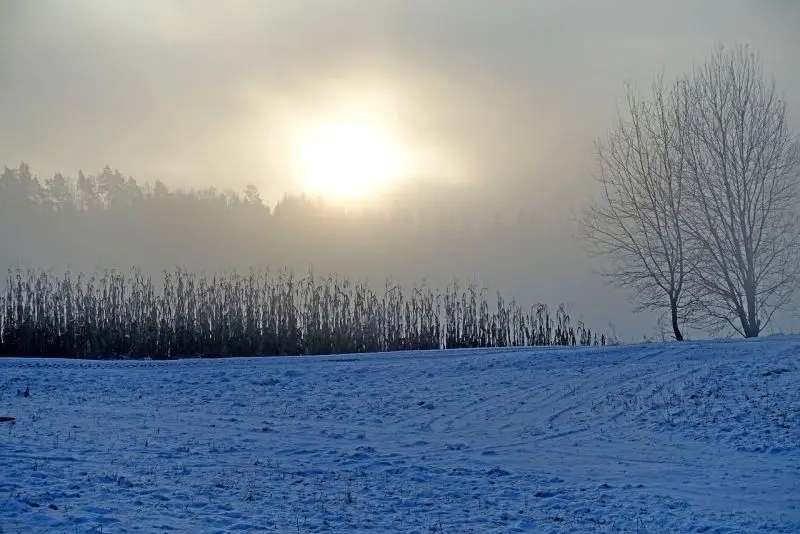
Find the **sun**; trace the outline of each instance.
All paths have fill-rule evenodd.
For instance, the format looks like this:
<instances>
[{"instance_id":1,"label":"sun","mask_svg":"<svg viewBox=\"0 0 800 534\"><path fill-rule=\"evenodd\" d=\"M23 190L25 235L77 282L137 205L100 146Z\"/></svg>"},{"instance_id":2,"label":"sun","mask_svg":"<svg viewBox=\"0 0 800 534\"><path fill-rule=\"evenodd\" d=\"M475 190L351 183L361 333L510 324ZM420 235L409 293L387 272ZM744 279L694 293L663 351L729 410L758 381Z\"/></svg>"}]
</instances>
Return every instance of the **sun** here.
<instances>
[{"instance_id":1,"label":"sun","mask_svg":"<svg viewBox=\"0 0 800 534\"><path fill-rule=\"evenodd\" d=\"M400 153L389 137L379 130L366 124L342 122L324 125L315 129L300 143L299 156L300 169L305 185L313 195L320 196L336 201L347 201L363 198L398 178L402 166Z\"/></svg>"}]
</instances>

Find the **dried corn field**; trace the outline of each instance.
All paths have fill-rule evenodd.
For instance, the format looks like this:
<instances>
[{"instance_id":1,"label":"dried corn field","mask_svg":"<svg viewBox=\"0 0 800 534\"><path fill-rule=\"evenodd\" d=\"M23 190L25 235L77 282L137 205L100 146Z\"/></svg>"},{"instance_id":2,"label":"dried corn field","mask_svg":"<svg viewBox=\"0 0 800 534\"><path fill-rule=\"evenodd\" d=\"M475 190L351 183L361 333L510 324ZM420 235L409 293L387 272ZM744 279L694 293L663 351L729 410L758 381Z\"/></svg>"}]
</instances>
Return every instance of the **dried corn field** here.
<instances>
[{"instance_id":1,"label":"dried corn field","mask_svg":"<svg viewBox=\"0 0 800 534\"><path fill-rule=\"evenodd\" d=\"M443 292L420 284L409 291L387 280L382 292L374 292L365 281L353 282L333 275L296 277L291 271L251 270L247 275L231 272L209 275L192 273L184 269L168 272L157 282L138 271L56 276L47 270L9 270L0 303L0 355L87 358L169 358L331 354L433 349L523 346L606 344L607 339L578 323L573 325L563 305L552 315L545 304L525 309L514 300L506 301L498 293L491 304L487 291L453 282Z\"/></svg>"}]
</instances>

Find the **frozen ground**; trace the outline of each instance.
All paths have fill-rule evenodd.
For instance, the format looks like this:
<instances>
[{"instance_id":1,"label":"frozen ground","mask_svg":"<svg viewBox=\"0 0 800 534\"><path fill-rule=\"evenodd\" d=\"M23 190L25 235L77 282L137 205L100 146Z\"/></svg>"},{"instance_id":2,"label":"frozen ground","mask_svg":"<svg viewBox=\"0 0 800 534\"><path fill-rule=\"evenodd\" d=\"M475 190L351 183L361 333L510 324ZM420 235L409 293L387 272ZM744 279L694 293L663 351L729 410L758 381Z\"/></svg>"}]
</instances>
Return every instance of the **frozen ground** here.
<instances>
[{"instance_id":1,"label":"frozen ground","mask_svg":"<svg viewBox=\"0 0 800 534\"><path fill-rule=\"evenodd\" d=\"M17 416L17 424L0 423L0 529L4 534L46 532L360 532L800 532L800 338L779 337L749 342L719 342L571 350L491 350L342 357L251 359L162 362L99 362L52 360L0 359L0 416ZM30 398L16 395L30 386Z\"/></svg>"}]
</instances>

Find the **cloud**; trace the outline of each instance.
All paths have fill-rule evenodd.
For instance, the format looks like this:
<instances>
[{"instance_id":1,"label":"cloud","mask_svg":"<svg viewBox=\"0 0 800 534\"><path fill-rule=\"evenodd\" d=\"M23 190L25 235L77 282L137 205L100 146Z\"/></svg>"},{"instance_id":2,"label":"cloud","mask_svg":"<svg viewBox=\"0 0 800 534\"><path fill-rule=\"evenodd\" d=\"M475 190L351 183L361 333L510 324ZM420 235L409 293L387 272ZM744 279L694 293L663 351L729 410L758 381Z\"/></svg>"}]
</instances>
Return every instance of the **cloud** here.
<instances>
[{"instance_id":1,"label":"cloud","mask_svg":"<svg viewBox=\"0 0 800 534\"><path fill-rule=\"evenodd\" d=\"M453 0L369 1L219 2L178 0L123 2L50 0L36 3L5 3L1 116L5 124L2 159L25 159L68 170L108 162L141 175L166 172L166 178L185 183L227 180L237 187L263 170L250 167L265 158L250 155L229 137L246 137L254 109L239 97L243 91L262 92L268 110L270 97L301 107L326 96L331 87L375 83L400 89L411 134L461 153L473 179L518 181L514 176L557 172L603 130L624 78L645 82L661 69L686 70L719 40L753 40L766 56L789 60L782 51L799 43L794 31L773 29L798 13L793 3L774 0L763 11L746 2L552 2ZM797 75L785 64L774 67L790 89L800 85ZM280 153L265 159L280 160Z\"/></svg>"}]
</instances>

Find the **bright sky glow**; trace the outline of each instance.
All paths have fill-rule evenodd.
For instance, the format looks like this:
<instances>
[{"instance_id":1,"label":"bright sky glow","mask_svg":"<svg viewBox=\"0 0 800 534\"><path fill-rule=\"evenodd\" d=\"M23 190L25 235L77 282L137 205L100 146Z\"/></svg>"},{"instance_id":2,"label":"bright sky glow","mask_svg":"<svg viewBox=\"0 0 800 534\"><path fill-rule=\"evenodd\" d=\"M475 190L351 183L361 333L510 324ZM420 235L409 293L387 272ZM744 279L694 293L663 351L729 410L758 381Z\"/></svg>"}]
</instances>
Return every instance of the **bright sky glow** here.
<instances>
[{"instance_id":1,"label":"bright sky glow","mask_svg":"<svg viewBox=\"0 0 800 534\"><path fill-rule=\"evenodd\" d=\"M314 129L300 144L298 156L304 185L312 196L321 196L333 201L345 201L358 199L375 192L385 185L398 178L403 166L401 152L384 133L366 124L354 123L332 123Z\"/></svg>"}]
</instances>

